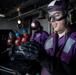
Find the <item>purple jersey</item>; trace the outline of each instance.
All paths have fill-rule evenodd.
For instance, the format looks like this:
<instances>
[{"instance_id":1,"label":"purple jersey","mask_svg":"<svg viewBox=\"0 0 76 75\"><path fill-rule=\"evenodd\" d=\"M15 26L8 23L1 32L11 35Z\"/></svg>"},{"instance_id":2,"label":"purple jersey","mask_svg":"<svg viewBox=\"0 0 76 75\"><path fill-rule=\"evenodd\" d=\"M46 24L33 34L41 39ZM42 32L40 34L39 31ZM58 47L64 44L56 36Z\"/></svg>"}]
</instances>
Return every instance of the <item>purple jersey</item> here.
<instances>
[{"instance_id":1,"label":"purple jersey","mask_svg":"<svg viewBox=\"0 0 76 75\"><path fill-rule=\"evenodd\" d=\"M55 51L58 47L59 51L57 52L57 55L56 55L58 57L60 50L63 49L62 54L61 54L61 60L67 63L69 63L72 54L72 50L74 51L74 48L76 50L76 38L74 37L76 34L75 32L70 35L69 35L69 33L66 34L66 39L65 38L64 36L60 38L56 38L56 34L53 35L53 36L50 36L46 42L45 44L45 49L47 51L47 54L49 54L50 56L53 56L54 55ZM64 48L61 47L64 46ZM71 36L69 37L69 36ZM67 41L66 40L67 39ZM72 35L72 36L71 35ZM57 43L58 42L58 43ZM64 45L65 45L65 46ZM56 48L55 48L56 47ZM69 56L68 56L69 55ZM67 57L67 58L66 58Z\"/></svg>"},{"instance_id":2,"label":"purple jersey","mask_svg":"<svg viewBox=\"0 0 76 75\"><path fill-rule=\"evenodd\" d=\"M48 33L44 31L41 31L36 33L34 33L34 35L31 36L31 38L30 38L30 42L31 40L34 40L43 45L45 41L48 38L49 35L48 35ZM45 73L45 75L48 75L50 73L46 70L46 68L43 67L43 68L41 69L41 75L44 75L44 73ZM45 72L46 72L46 73Z\"/></svg>"},{"instance_id":3,"label":"purple jersey","mask_svg":"<svg viewBox=\"0 0 76 75\"><path fill-rule=\"evenodd\" d=\"M31 36L30 41L34 40L41 44L44 44L45 41L48 37L49 36L47 32L43 31L39 31L41 32L33 33L35 34Z\"/></svg>"},{"instance_id":4,"label":"purple jersey","mask_svg":"<svg viewBox=\"0 0 76 75\"><path fill-rule=\"evenodd\" d=\"M57 34L53 34L53 35L49 36L45 43L44 47L48 55L50 55L50 56L56 56L57 59L59 59L61 62L64 62L66 65L69 65L71 61L71 60L75 60L75 62L72 63L75 63L76 62L76 58L75 59L73 58L74 55L76 57L76 32L73 32L71 33L71 32L68 32L68 33L67 32L65 36L62 36L61 38L58 38L58 35ZM60 72L58 74L61 75ZM66 75L66 74L63 74L63 75ZM73 58L73 59L72 58Z\"/></svg>"}]
</instances>

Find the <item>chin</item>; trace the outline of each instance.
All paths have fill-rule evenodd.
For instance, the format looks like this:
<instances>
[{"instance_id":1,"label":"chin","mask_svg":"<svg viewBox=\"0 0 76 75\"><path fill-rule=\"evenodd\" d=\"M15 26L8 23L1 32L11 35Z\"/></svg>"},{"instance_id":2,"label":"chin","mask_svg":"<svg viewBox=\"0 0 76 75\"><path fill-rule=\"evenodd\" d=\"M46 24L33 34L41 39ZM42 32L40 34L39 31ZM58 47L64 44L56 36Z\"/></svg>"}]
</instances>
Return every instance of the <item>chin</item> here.
<instances>
[{"instance_id":1,"label":"chin","mask_svg":"<svg viewBox=\"0 0 76 75\"><path fill-rule=\"evenodd\" d=\"M55 32L59 31L57 30L59 29L54 29Z\"/></svg>"}]
</instances>

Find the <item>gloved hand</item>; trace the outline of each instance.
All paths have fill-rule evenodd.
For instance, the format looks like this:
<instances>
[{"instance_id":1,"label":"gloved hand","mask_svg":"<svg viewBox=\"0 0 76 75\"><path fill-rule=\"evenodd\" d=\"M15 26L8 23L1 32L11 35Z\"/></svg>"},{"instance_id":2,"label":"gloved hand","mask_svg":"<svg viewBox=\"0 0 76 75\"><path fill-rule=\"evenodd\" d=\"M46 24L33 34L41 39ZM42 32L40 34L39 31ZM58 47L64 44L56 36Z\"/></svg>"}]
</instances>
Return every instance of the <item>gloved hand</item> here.
<instances>
[{"instance_id":1,"label":"gloved hand","mask_svg":"<svg viewBox=\"0 0 76 75\"><path fill-rule=\"evenodd\" d=\"M15 53L16 57L20 58L24 59L22 58L30 60L37 59L41 59L42 58L43 60L44 54L44 53L42 45L38 43L35 41L31 41L24 43L16 48L15 51Z\"/></svg>"},{"instance_id":2,"label":"gloved hand","mask_svg":"<svg viewBox=\"0 0 76 75\"><path fill-rule=\"evenodd\" d=\"M14 48L15 52L15 57L16 59L25 60L25 59L32 60L37 58L38 56L38 49L40 48L38 43L31 41L27 42L26 42L21 45Z\"/></svg>"}]
</instances>

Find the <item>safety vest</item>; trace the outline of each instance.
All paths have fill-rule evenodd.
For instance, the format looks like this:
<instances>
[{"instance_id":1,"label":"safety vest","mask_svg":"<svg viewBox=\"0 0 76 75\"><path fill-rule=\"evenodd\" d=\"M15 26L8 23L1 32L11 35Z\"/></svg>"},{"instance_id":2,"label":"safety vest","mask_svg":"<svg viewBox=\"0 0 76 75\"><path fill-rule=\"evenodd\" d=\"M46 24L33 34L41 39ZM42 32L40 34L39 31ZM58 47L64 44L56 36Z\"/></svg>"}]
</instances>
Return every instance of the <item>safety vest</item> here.
<instances>
[{"instance_id":1,"label":"safety vest","mask_svg":"<svg viewBox=\"0 0 76 75\"><path fill-rule=\"evenodd\" d=\"M73 52L72 53L73 49L73 46L76 42L76 32L72 32L74 33L71 33L69 37L68 36L66 43L65 41L64 46L61 50L62 50L61 54L60 59L68 64L69 64L69 62L72 56L71 56ZM47 54L51 55L49 56L54 56L57 48L56 44L57 46L57 38L55 33L52 37L48 37L50 38L46 41L45 45L45 49L47 52ZM58 57L60 52L61 51L59 50L56 55Z\"/></svg>"},{"instance_id":2,"label":"safety vest","mask_svg":"<svg viewBox=\"0 0 76 75\"><path fill-rule=\"evenodd\" d=\"M38 33L33 33L35 34L31 36L30 41L34 40L41 44L44 44L45 41L48 37L49 36L48 33L44 32L46 31L42 31Z\"/></svg>"},{"instance_id":3,"label":"safety vest","mask_svg":"<svg viewBox=\"0 0 76 75\"><path fill-rule=\"evenodd\" d=\"M19 46L21 43L21 37L17 37L19 38L16 38L15 42L15 46Z\"/></svg>"},{"instance_id":4,"label":"safety vest","mask_svg":"<svg viewBox=\"0 0 76 75\"><path fill-rule=\"evenodd\" d=\"M13 44L14 40L14 36L10 37L12 38L8 37L7 42L7 46L11 46Z\"/></svg>"},{"instance_id":5,"label":"safety vest","mask_svg":"<svg viewBox=\"0 0 76 75\"><path fill-rule=\"evenodd\" d=\"M21 44L29 40L30 36L31 35L27 34L23 36L21 40Z\"/></svg>"}]
</instances>

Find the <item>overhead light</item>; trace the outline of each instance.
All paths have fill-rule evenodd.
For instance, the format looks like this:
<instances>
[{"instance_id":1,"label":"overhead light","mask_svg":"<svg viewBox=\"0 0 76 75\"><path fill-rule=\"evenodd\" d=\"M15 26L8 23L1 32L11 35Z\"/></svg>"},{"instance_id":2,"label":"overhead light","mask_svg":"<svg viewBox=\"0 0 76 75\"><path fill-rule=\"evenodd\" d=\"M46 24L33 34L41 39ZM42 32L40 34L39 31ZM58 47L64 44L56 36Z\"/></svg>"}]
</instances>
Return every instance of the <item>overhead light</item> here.
<instances>
[{"instance_id":1,"label":"overhead light","mask_svg":"<svg viewBox=\"0 0 76 75\"><path fill-rule=\"evenodd\" d=\"M19 18L17 21L18 24L21 24L21 20Z\"/></svg>"},{"instance_id":2,"label":"overhead light","mask_svg":"<svg viewBox=\"0 0 76 75\"><path fill-rule=\"evenodd\" d=\"M0 14L0 17L5 17L5 15L4 14Z\"/></svg>"},{"instance_id":3,"label":"overhead light","mask_svg":"<svg viewBox=\"0 0 76 75\"><path fill-rule=\"evenodd\" d=\"M20 11L20 7L18 7L17 10L18 13Z\"/></svg>"}]
</instances>

